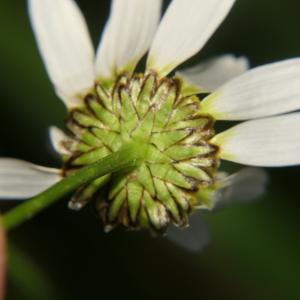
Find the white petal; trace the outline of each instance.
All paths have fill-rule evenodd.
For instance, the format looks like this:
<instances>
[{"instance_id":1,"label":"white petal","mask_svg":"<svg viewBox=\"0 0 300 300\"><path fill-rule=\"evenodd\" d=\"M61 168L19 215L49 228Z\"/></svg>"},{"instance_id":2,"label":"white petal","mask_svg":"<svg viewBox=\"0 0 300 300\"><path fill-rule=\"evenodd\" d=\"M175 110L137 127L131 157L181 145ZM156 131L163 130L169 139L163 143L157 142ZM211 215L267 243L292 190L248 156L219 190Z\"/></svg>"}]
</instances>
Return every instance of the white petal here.
<instances>
[{"instance_id":1,"label":"white petal","mask_svg":"<svg viewBox=\"0 0 300 300\"><path fill-rule=\"evenodd\" d=\"M55 183L61 179L60 170L38 166L21 160L9 158L0 158L0 199L19 199L28 198L33 196L41 192Z\"/></svg>"},{"instance_id":2,"label":"white petal","mask_svg":"<svg viewBox=\"0 0 300 300\"><path fill-rule=\"evenodd\" d=\"M173 0L162 20L151 47L147 64L148 68L159 72L162 76L167 74L180 64L198 52L205 44L228 13L235 0Z\"/></svg>"},{"instance_id":3,"label":"white petal","mask_svg":"<svg viewBox=\"0 0 300 300\"><path fill-rule=\"evenodd\" d=\"M243 203L255 200L264 194L268 180L268 177L266 173L263 169L257 168L247 167L232 175L226 177L220 180L221 188L217 192L214 209L218 209L236 203Z\"/></svg>"},{"instance_id":4,"label":"white petal","mask_svg":"<svg viewBox=\"0 0 300 300\"><path fill-rule=\"evenodd\" d=\"M63 145L62 142L65 141L69 140L69 138L63 131L58 128L54 126L51 126L49 130L50 140L53 148L58 154L63 155L68 155L69 153Z\"/></svg>"},{"instance_id":5,"label":"white petal","mask_svg":"<svg viewBox=\"0 0 300 300\"><path fill-rule=\"evenodd\" d=\"M125 1L115 0L112 3L110 16L103 33L97 53L96 64L96 71L97 77L104 78L110 78L125 70L133 70L140 59L146 52L149 47L157 27L159 21L161 8L161 0L129 0Z\"/></svg>"},{"instance_id":6,"label":"white petal","mask_svg":"<svg viewBox=\"0 0 300 300\"><path fill-rule=\"evenodd\" d=\"M181 229L174 226L170 226L167 231L167 238L178 246L182 248L191 252L199 252L209 244L210 238L207 225L198 213L196 213L190 217L190 224L188 228Z\"/></svg>"},{"instance_id":7,"label":"white petal","mask_svg":"<svg viewBox=\"0 0 300 300\"><path fill-rule=\"evenodd\" d=\"M227 83L215 92L202 101L202 108L204 113L208 113L212 115L217 119L226 120L240 120L256 118L278 114L300 109L300 59L296 58L266 65L251 70Z\"/></svg>"},{"instance_id":8,"label":"white petal","mask_svg":"<svg viewBox=\"0 0 300 300\"><path fill-rule=\"evenodd\" d=\"M300 113L293 113L285 115L250 121L245 122L233 127L230 129L215 136L211 141L220 147L220 151L219 155L223 159L232 161L247 165L262 166L287 166L300 164Z\"/></svg>"},{"instance_id":9,"label":"white petal","mask_svg":"<svg viewBox=\"0 0 300 300\"><path fill-rule=\"evenodd\" d=\"M224 84L228 81L244 73L249 67L249 63L246 57L236 57L232 55L224 55L210 59L190 68L184 69L176 73L190 84L197 86L201 88L207 92L212 92Z\"/></svg>"},{"instance_id":10,"label":"white petal","mask_svg":"<svg viewBox=\"0 0 300 300\"><path fill-rule=\"evenodd\" d=\"M29 12L32 25L38 44L39 49L43 58L49 76L55 87L57 93L69 108L80 104L80 94L83 93L93 85L94 79L94 51L87 27L84 18L75 2L71 0L29 0Z\"/></svg>"}]
</instances>

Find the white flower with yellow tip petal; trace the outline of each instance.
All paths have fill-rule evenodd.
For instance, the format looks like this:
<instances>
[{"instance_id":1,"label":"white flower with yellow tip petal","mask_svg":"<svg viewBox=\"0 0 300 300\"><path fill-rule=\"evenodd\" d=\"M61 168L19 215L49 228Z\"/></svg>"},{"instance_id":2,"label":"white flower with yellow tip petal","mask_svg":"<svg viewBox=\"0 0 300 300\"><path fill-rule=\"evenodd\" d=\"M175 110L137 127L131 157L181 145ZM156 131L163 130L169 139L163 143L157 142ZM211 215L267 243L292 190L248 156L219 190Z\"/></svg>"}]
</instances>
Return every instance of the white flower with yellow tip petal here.
<instances>
[{"instance_id":1,"label":"white flower with yellow tip petal","mask_svg":"<svg viewBox=\"0 0 300 300\"><path fill-rule=\"evenodd\" d=\"M238 173L227 177L218 172L221 159L254 166L288 166L300 163L300 113L275 116L300 109L300 59L293 59L260 67L247 71L248 64L246 59L226 55L205 62L193 68L179 71L175 76L169 74L179 65L200 51L231 9L235 0L173 0L160 22L161 0L112 0L111 12L95 54L85 21L75 2L71 0L29 0L30 20L48 73L57 93L68 109L67 127L70 134L66 135L57 128L51 128L51 136L54 147L62 156L65 163L62 171L43 168L16 160L0 159L0 198L22 198L34 195L72 171L94 162L119 149L127 141L136 140L149 146L144 161L140 167L125 174L107 175L81 188L71 200L70 207L79 209L92 198L97 198L97 207L108 229L118 224L135 229L151 227L156 230L161 230L171 223L183 227L187 225L189 214L198 208L211 208L240 199L248 200L262 193L266 180L264 173L260 169L248 168ZM220 134L215 134L213 127L216 120L248 120ZM148 52L145 73L135 73L137 63ZM190 243L192 250L200 246L192 232L184 236L196 243ZM203 100L197 96L202 92L209 93ZM180 240L179 236L171 234L174 240Z\"/></svg>"}]
</instances>

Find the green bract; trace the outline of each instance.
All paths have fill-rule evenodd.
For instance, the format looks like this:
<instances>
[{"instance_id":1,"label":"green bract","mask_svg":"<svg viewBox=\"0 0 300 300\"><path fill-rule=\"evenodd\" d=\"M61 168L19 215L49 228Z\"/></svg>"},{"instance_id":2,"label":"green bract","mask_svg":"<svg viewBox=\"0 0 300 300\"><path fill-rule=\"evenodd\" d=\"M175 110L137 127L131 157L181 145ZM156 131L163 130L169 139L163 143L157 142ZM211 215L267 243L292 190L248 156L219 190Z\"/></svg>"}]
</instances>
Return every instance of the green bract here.
<instances>
[{"instance_id":1,"label":"green bract","mask_svg":"<svg viewBox=\"0 0 300 300\"><path fill-rule=\"evenodd\" d=\"M198 207L209 206L207 197L200 197L213 188L217 168L219 163L216 157L216 147L207 142L214 135L213 120L210 116L201 114L201 103L198 97L184 91L193 89L182 88L182 82L177 78L159 78L154 74L121 75L115 84L96 84L94 90L85 97L84 106L71 111L67 121L67 126L71 133L70 138L62 143L70 154L65 157L65 174L84 166L93 163L109 154L117 151L123 146L132 142L146 146L143 160L137 168L102 177L79 189L69 204L73 208L78 209L93 198L96 198L97 208L108 230L118 224L134 229L147 228L151 227L157 230L162 230L170 223L180 226L185 226L188 222L188 214Z\"/></svg>"}]
</instances>

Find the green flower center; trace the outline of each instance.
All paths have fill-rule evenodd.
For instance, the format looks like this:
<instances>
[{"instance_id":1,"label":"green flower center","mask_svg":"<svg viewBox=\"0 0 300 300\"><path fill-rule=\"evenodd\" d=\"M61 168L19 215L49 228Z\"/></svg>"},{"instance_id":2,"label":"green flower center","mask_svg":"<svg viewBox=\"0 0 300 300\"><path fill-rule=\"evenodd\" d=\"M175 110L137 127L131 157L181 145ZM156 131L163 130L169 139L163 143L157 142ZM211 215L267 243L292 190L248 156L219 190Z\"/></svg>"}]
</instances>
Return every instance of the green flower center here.
<instances>
[{"instance_id":1,"label":"green flower center","mask_svg":"<svg viewBox=\"0 0 300 300\"><path fill-rule=\"evenodd\" d=\"M91 200L95 199L97 208L108 231L116 225L121 224L132 229L152 228L158 231L165 229L168 224L172 223L178 226L186 226L188 222L188 215L198 207L209 205L207 197L208 193L213 187L219 162L216 156L217 148L208 142L214 134L213 126L214 122L210 116L201 114L201 102L196 95L185 94L180 80L176 78L159 78L154 74L139 74L129 75L123 74L114 84L106 84L96 83L94 90L85 97L83 106L70 112L66 122L68 128L71 134L69 139L63 143L70 154L65 157L65 174L87 165L93 163L113 152L117 151L124 145L133 141L147 146L143 162L137 168L105 176L79 189L70 202L70 207L78 209Z\"/></svg>"}]
</instances>

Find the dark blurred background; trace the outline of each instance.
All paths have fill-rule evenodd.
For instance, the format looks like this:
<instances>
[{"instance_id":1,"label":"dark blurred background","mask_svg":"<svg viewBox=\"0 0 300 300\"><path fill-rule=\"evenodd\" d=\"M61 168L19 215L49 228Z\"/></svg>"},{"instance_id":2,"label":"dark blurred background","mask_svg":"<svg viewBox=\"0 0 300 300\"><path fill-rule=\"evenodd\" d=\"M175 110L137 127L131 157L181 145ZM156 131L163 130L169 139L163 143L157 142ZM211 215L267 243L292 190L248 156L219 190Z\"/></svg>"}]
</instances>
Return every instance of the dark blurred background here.
<instances>
[{"instance_id":1,"label":"dark blurred background","mask_svg":"<svg viewBox=\"0 0 300 300\"><path fill-rule=\"evenodd\" d=\"M119 230L104 235L102 226L91 207L77 213L67 209L67 199L61 201L9 234L10 254L8 300L61 299L101 299L117 297L135 299L267 299L300 299L299 283L300 267L299 187L300 167L267 169L271 181L264 197L258 201L247 205L237 205L218 212L204 215L211 229L212 243L199 254L191 254L164 239L156 239L145 233L130 233ZM16 157L47 166L59 166L59 161L52 152L48 139L48 125L62 126L66 111L63 105L55 95L37 50L28 19L25 1L2 1L0 3L0 99L0 156ZM299 0L276 1L272 0L239 0L226 20L201 53L189 61L187 65L218 54L229 53L246 55L254 66L300 55L300 4ZM88 22L96 46L108 13L110 1L90 0L80 0L79 4ZM2 212L17 203L2 204Z\"/></svg>"}]
</instances>

